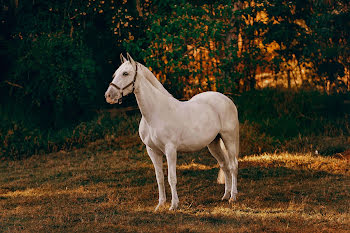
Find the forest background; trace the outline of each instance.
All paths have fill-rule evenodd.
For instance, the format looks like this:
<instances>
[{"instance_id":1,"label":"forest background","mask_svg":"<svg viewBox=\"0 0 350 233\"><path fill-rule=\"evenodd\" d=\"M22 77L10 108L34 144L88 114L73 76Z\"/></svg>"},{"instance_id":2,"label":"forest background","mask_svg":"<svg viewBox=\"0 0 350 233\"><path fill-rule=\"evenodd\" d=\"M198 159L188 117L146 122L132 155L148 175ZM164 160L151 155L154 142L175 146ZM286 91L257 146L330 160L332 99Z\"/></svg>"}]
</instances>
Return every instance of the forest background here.
<instances>
[{"instance_id":1,"label":"forest background","mask_svg":"<svg viewBox=\"0 0 350 233\"><path fill-rule=\"evenodd\" d=\"M241 154L245 155L270 151L311 151L330 156L349 149L350 141L350 55L350 22L348 1L319 0L211 1L137 0L86 0L82 1L72 0L1 0L0 48L1 64L0 91L0 158L18 159L36 154L75 149L95 140L118 134L132 134L136 132L140 114L135 110L122 115L117 109L136 104L132 95L120 106L111 106L105 103L104 94L113 73L120 63L118 54L128 52L138 61L148 66L174 97L185 100L198 93L209 90L219 91L231 97L238 107L241 126Z\"/></svg>"}]
</instances>

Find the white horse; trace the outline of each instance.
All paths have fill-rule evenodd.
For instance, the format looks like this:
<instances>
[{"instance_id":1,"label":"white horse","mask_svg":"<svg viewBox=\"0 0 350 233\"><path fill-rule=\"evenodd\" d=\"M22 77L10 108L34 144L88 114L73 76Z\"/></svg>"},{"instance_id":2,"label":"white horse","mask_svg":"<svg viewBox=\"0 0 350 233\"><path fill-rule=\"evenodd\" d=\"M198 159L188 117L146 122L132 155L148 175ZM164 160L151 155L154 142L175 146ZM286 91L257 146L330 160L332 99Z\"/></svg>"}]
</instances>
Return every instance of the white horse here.
<instances>
[{"instance_id":1,"label":"white horse","mask_svg":"<svg viewBox=\"0 0 350 233\"><path fill-rule=\"evenodd\" d=\"M139 127L139 134L141 139L146 146L148 154L154 165L159 192L159 201L156 210L165 204L166 196L164 184L163 163L163 153L166 157L168 166L168 179L171 189L172 198L170 210L175 210L178 206L179 201L176 188L177 181L176 170L177 152L190 152L197 151L207 146L212 156L216 158L225 176L225 190L222 200L229 199L230 202L236 200L237 190L238 156L239 150L239 126L237 109L233 102L223 94L216 92L206 92L196 95L188 101L181 102L170 95L148 68L134 61L129 54L127 54L128 60L121 55L122 65L115 71L112 81L105 94L106 101L111 104L117 103L121 103L122 97L133 92L135 94L138 105L142 115Z\"/></svg>"}]
</instances>

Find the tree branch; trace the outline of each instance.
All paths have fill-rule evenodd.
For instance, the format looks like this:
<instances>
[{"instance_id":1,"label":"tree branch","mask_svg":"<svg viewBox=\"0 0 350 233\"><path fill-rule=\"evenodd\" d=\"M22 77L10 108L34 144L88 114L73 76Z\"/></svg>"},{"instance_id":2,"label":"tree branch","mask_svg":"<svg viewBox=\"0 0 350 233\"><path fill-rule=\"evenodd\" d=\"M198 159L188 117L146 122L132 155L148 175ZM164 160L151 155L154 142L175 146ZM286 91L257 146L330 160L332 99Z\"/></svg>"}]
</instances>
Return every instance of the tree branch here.
<instances>
[{"instance_id":1,"label":"tree branch","mask_svg":"<svg viewBox=\"0 0 350 233\"><path fill-rule=\"evenodd\" d=\"M4 81L4 82L9 85L19 88L22 88L23 90L23 86L19 85L20 84L13 83L7 80Z\"/></svg>"}]
</instances>

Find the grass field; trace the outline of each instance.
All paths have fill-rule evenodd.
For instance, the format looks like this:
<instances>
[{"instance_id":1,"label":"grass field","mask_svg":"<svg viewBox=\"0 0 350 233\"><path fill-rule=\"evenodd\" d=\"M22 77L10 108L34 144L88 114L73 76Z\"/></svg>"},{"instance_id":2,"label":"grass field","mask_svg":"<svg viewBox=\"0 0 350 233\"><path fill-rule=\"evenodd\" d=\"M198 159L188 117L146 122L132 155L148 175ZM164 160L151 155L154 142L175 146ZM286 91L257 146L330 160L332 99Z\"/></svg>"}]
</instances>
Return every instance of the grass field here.
<instances>
[{"instance_id":1,"label":"grass field","mask_svg":"<svg viewBox=\"0 0 350 233\"><path fill-rule=\"evenodd\" d=\"M166 185L168 199L166 208L154 213L158 195L157 186L153 166L138 135L130 136L110 137L88 144L83 148L69 152L61 151L57 153L35 156L19 161L0 161L0 232L336 232L348 232L350 228L350 179L349 160L329 157L316 156L309 154L291 154L285 153L256 155L240 158L238 184L239 194L237 202L233 204L220 201L225 187L216 183L218 166L207 150L194 153L178 155L178 190L180 205L177 211L168 211L170 203L170 187Z\"/></svg>"}]
</instances>

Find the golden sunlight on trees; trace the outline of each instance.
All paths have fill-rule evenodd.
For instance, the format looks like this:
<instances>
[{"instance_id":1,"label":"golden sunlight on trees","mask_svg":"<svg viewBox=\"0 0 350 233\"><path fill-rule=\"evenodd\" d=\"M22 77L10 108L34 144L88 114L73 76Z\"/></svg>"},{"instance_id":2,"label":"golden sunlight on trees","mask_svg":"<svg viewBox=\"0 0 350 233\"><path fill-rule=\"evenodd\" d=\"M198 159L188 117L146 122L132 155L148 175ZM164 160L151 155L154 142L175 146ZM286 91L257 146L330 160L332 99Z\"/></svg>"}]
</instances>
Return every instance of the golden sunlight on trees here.
<instances>
[{"instance_id":1,"label":"golden sunlight on trees","mask_svg":"<svg viewBox=\"0 0 350 233\"><path fill-rule=\"evenodd\" d=\"M49 4L46 10L51 21L59 16L63 19L61 30L66 31L72 39L84 33L94 25L97 35L101 34L108 35L116 46L135 54L155 72L157 77L168 86L178 85L177 89L172 90L180 97L189 97L206 90L216 90L227 93L267 87L300 88L314 88L328 92L342 92L350 89L349 53L347 23L349 7L347 1L301 1L287 2L282 0L228 1L180 1L166 0L162 1L142 0L88 0L80 2L67 1L69 11L56 4ZM11 1L11 7L18 10L18 1ZM40 6L40 1L32 1L30 7ZM25 34L23 30L18 30L16 36L20 38ZM35 33L24 35L33 37Z\"/></svg>"},{"instance_id":2,"label":"golden sunlight on trees","mask_svg":"<svg viewBox=\"0 0 350 233\"><path fill-rule=\"evenodd\" d=\"M178 95L191 96L199 92L207 90L217 90L225 92L241 91L267 87L302 88L314 87L329 92L346 90L350 88L349 75L349 62L347 41L343 38L330 46L345 46L345 54L340 56L329 54L327 47L321 48L316 46L328 46L325 44L317 45L316 35L320 35L318 21L315 17L315 9L298 2L286 6L283 1L269 1L230 1L198 4L189 2L185 3L154 6L147 0L148 8L138 7L150 15L142 18L149 23L145 31L146 38L128 37L123 44L130 50L139 51L143 56L144 62L153 69L159 79L166 83L181 83ZM327 64L339 64L340 71L336 74L331 71L320 71L320 67L324 64L328 68ZM140 48L145 42L149 43L146 48ZM324 76L333 74L333 78ZM135 47L135 42L140 44Z\"/></svg>"}]
</instances>

